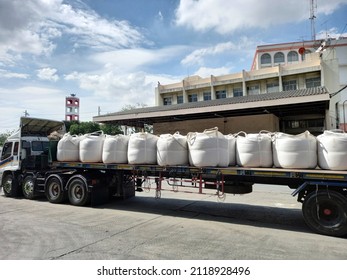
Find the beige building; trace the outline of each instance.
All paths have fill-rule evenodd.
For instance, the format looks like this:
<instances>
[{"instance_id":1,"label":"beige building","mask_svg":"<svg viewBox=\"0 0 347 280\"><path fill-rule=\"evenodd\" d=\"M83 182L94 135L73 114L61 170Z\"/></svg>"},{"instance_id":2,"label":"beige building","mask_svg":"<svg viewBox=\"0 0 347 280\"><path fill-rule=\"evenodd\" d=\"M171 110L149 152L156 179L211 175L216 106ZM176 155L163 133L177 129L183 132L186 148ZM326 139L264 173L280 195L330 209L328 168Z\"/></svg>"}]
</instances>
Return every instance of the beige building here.
<instances>
[{"instance_id":1,"label":"beige building","mask_svg":"<svg viewBox=\"0 0 347 280\"><path fill-rule=\"evenodd\" d=\"M347 83L347 38L336 40L300 42L271 45L257 46L251 70L220 76L212 76L207 77L191 76L176 83L164 85L158 83L155 90L156 106L94 117L95 122L111 122L123 125L140 126L147 124L153 125L155 134L165 133L198 131L217 126L224 134L235 133L239 131L256 132L263 130L297 133L308 130L317 135L327 129L347 126L343 116L345 112L343 103L347 96L345 87Z\"/></svg>"}]
</instances>

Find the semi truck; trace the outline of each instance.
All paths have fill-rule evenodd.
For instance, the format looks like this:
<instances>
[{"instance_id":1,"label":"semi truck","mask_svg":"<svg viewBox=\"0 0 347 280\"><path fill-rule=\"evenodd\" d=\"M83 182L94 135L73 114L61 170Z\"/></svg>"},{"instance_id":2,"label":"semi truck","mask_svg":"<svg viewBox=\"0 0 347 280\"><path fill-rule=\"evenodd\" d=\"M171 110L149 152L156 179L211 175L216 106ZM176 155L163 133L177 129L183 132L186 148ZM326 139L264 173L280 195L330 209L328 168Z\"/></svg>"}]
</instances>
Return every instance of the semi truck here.
<instances>
[{"instance_id":1,"label":"semi truck","mask_svg":"<svg viewBox=\"0 0 347 280\"><path fill-rule=\"evenodd\" d=\"M202 194L211 189L218 198L223 198L227 193L234 194L243 194L252 193L254 183L285 185L293 190L292 195L297 197L297 201L302 203L302 212L305 223L316 233L333 236L347 236L347 171L335 171L318 169L252 168L234 166L230 167L165 166L142 164L107 164L100 162L90 163L57 161L57 140L48 139L48 135L57 131L64 133L64 123L59 121L22 117L20 121L20 129L6 140L0 157L0 181L5 197L12 197L23 196L27 199L33 199L39 195L45 195L48 201L52 203L62 203L66 201L75 206L94 205L104 203L113 197L125 199L134 196L136 191L140 191L148 185L154 185L155 198L160 198L163 187L163 182L167 182L175 191L182 188L193 188L195 192Z\"/></svg>"}]
</instances>

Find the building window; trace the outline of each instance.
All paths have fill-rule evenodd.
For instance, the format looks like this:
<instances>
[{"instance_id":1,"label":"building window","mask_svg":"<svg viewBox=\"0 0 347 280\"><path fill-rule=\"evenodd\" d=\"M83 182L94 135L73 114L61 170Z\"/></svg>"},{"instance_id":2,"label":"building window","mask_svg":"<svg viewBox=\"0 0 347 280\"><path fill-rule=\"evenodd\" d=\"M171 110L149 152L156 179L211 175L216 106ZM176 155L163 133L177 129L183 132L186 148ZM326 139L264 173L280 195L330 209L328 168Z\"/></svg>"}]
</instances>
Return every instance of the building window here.
<instances>
[{"instance_id":1,"label":"building window","mask_svg":"<svg viewBox=\"0 0 347 280\"><path fill-rule=\"evenodd\" d=\"M233 91L233 97L238 97L243 96L243 93L242 88L234 88Z\"/></svg>"},{"instance_id":2,"label":"building window","mask_svg":"<svg viewBox=\"0 0 347 280\"><path fill-rule=\"evenodd\" d=\"M183 102L183 95L178 95L177 98L177 104L182 104Z\"/></svg>"},{"instance_id":3,"label":"building window","mask_svg":"<svg viewBox=\"0 0 347 280\"><path fill-rule=\"evenodd\" d=\"M163 100L163 104L166 105L171 105L172 103L172 97L165 97Z\"/></svg>"},{"instance_id":4,"label":"building window","mask_svg":"<svg viewBox=\"0 0 347 280\"><path fill-rule=\"evenodd\" d=\"M268 64L272 65L271 64L271 58L270 54L266 53L264 54L262 54L261 57L261 65Z\"/></svg>"},{"instance_id":5,"label":"building window","mask_svg":"<svg viewBox=\"0 0 347 280\"><path fill-rule=\"evenodd\" d=\"M288 81L284 81L283 84L283 89L284 91L297 90L297 81L295 80L292 80Z\"/></svg>"},{"instance_id":6,"label":"building window","mask_svg":"<svg viewBox=\"0 0 347 280\"><path fill-rule=\"evenodd\" d=\"M249 95L255 95L259 94L259 85L252 85L254 86L249 86L247 87L247 91Z\"/></svg>"},{"instance_id":7,"label":"building window","mask_svg":"<svg viewBox=\"0 0 347 280\"><path fill-rule=\"evenodd\" d=\"M267 86L267 93L270 93L279 92L279 83L277 82L273 82L275 83L268 83Z\"/></svg>"},{"instance_id":8,"label":"building window","mask_svg":"<svg viewBox=\"0 0 347 280\"><path fill-rule=\"evenodd\" d=\"M216 99L221 99L226 98L226 90L221 90L223 91L216 91Z\"/></svg>"},{"instance_id":9,"label":"building window","mask_svg":"<svg viewBox=\"0 0 347 280\"><path fill-rule=\"evenodd\" d=\"M204 92L203 95L203 99L204 101L211 100L211 92Z\"/></svg>"},{"instance_id":10,"label":"building window","mask_svg":"<svg viewBox=\"0 0 347 280\"><path fill-rule=\"evenodd\" d=\"M188 96L188 102L197 102L198 101L197 96L197 94L191 94L189 95Z\"/></svg>"},{"instance_id":11,"label":"building window","mask_svg":"<svg viewBox=\"0 0 347 280\"><path fill-rule=\"evenodd\" d=\"M281 52L277 52L274 56L274 63L279 63L277 64L284 63L285 61L285 57L283 53Z\"/></svg>"},{"instance_id":12,"label":"building window","mask_svg":"<svg viewBox=\"0 0 347 280\"><path fill-rule=\"evenodd\" d=\"M298 61L298 53L295 51L290 51L287 56L287 61L290 62L294 62Z\"/></svg>"},{"instance_id":13,"label":"building window","mask_svg":"<svg viewBox=\"0 0 347 280\"><path fill-rule=\"evenodd\" d=\"M310 78L306 79L306 88L318 87L321 86L321 81L320 77L316 77L314 78Z\"/></svg>"}]
</instances>

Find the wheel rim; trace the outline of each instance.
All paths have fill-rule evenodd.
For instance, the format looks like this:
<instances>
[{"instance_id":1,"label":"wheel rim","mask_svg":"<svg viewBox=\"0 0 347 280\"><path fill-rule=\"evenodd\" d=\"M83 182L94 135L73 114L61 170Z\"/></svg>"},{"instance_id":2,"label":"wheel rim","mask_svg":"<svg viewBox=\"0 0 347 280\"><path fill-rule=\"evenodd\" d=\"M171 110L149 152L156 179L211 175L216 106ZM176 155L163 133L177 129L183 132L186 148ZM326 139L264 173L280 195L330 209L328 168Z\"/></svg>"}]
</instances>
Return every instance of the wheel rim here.
<instances>
[{"instance_id":1,"label":"wheel rim","mask_svg":"<svg viewBox=\"0 0 347 280\"><path fill-rule=\"evenodd\" d=\"M325 201L325 202L321 204L317 210L317 220L319 220L322 225L329 227L334 226L334 227L338 227L341 223L343 213L342 212L340 208L335 204L331 202L327 201Z\"/></svg>"},{"instance_id":2,"label":"wheel rim","mask_svg":"<svg viewBox=\"0 0 347 280\"><path fill-rule=\"evenodd\" d=\"M321 234L325 234L333 236L343 236L347 234L347 198L342 194L338 192L332 190L330 191L325 191L313 192L308 195L303 204L303 214L306 224L310 227L315 231Z\"/></svg>"},{"instance_id":3,"label":"wheel rim","mask_svg":"<svg viewBox=\"0 0 347 280\"><path fill-rule=\"evenodd\" d=\"M60 185L58 183L54 182L51 185L50 183L49 190L49 194L51 198L55 198L59 197L60 193Z\"/></svg>"},{"instance_id":4,"label":"wheel rim","mask_svg":"<svg viewBox=\"0 0 347 280\"><path fill-rule=\"evenodd\" d=\"M31 195L33 193L34 189L34 184L31 180L27 180L29 181L26 181L23 187L23 192L28 195Z\"/></svg>"},{"instance_id":5,"label":"wheel rim","mask_svg":"<svg viewBox=\"0 0 347 280\"><path fill-rule=\"evenodd\" d=\"M12 188L12 184L13 182L12 178L8 178L5 182L3 186L3 188L6 193L10 193Z\"/></svg>"},{"instance_id":6,"label":"wheel rim","mask_svg":"<svg viewBox=\"0 0 347 280\"><path fill-rule=\"evenodd\" d=\"M79 201L83 199L84 195L84 190L83 186L79 185L81 184L75 184L77 185L73 186L72 193L74 200Z\"/></svg>"}]
</instances>

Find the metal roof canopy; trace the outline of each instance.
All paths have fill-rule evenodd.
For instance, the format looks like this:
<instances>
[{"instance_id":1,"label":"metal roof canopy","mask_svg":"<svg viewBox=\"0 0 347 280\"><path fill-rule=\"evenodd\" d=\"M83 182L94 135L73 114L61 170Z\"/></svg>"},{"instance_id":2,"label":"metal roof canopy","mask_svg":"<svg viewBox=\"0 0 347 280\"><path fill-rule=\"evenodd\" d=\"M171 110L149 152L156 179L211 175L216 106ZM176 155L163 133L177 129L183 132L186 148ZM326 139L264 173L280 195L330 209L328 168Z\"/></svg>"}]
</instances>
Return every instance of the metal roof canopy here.
<instances>
[{"instance_id":1,"label":"metal roof canopy","mask_svg":"<svg viewBox=\"0 0 347 280\"><path fill-rule=\"evenodd\" d=\"M282 117L309 114L320 114L325 116L325 112L328 108L330 99L328 91L325 87L317 87L313 88L255 95L196 102L153 107L141 108L93 117L93 121L104 123L112 123L120 125L134 126L141 127L145 124L152 124L156 123L199 119L229 117L264 114L269 113L273 114L280 118Z\"/></svg>"},{"instance_id":2,"label":"metal roof canopy","mask_svg":"<svg viewBox=\"0 0 347 280\"><path fill-rule=\"evenodd\" d=\"M21 117L20 121L21 133L22 136L39 135L46 136L55 131L63 131L65 130L65 126L63 122L61 121L42 119L26 117Z\"/></svg>"}]
</instances>

